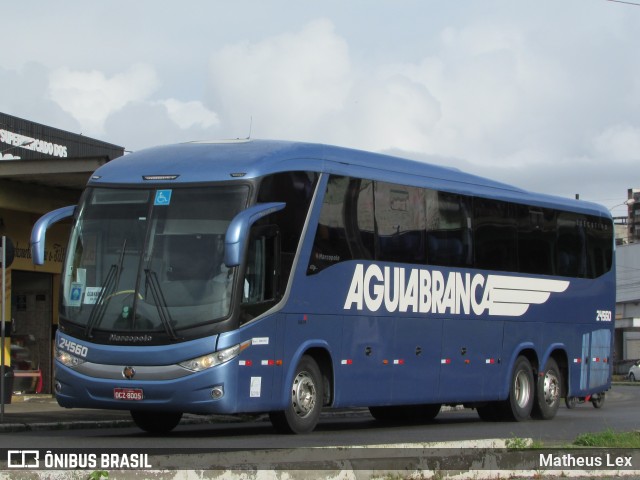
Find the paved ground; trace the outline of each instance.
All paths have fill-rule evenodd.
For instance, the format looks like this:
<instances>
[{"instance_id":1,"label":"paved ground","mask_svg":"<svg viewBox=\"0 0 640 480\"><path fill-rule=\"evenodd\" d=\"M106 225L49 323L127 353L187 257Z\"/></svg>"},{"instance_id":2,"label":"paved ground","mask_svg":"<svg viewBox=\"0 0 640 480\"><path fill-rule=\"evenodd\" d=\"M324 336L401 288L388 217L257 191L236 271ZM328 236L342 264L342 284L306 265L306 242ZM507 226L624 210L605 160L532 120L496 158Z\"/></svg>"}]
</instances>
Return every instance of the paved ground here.
<instances>
[{"instance_id":1,"label":"paved ground","mask_svg":"<svg viewBox=\"0 0 640 480\"><path fill-rule=\"evenodd\" d=\"M71 428L85 428L93 426L101 426L134 425L128 411L119 411L84 409L67 409L60 407L51 395L34 395L32 396L14 396L11 403L4 406L4 411L0 423L0 433L30 430L37 430Z\"/></svg>"}]
</instances>

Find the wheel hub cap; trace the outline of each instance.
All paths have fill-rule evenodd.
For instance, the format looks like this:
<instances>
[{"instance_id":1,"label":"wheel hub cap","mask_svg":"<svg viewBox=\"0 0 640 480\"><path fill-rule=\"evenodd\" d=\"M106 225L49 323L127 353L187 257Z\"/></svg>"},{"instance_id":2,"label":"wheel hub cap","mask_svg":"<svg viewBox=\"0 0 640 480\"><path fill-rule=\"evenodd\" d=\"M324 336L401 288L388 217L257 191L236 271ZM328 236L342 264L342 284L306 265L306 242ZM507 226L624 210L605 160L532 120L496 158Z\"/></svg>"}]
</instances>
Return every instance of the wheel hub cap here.
<instances>
[{"instance_id":1,"label":"wheel hub cap","mask_svg":"<svg viewBox=\"0 0 640 480\"><path fill-rule=\"evenodd\" d=\"M296 377L293 384L292 395L292 401L293 407L297 415L303 418L307 416L315 407L317 394L313 379L305 372L300 372Z\"/></svg>"}]
</instances>

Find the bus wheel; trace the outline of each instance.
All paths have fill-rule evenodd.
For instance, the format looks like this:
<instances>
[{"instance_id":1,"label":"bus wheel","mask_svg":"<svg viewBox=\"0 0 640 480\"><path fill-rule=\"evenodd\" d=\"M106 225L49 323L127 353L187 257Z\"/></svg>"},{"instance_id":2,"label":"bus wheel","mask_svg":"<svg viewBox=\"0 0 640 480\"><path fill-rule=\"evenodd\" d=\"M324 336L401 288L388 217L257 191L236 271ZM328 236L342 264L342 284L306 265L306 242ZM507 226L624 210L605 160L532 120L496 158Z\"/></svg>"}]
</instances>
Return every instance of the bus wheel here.
<instances>
[{"instance_id":1,"label":"bus wheel","mask_svg":"<svg viewBox=\"0 0 640 480\"><path fill-rule=\"evenodd\" d=\"M174 429L179 423L182 417L182 412L156 412L132 410L130 413L136 425L141 429L149 433L156 434L168 433Z\"/></svg>"},{"instance_id":2,"label":"bus wheel","mask_svg":"<svg viewBox=\"0 0 640 480\"><path fill-rule=\"evenodd\" d=\"M556 362L553 358L549 358L544 370L544 375L537 378L536 384L535 401L533 407L532 416L537 419L544 419L542 420L552 419L556 414L559 408L562 388L562 382L558 367Z\"/></svg>"},{"instance_id":3,"label":"bus wheel","mask_svg":"<svg viewBox=\"0 0 640 480\"><path fill-rule=\"evenodd\" d=\"M511 378L509 396L504 407L505 419L517 421L523 421L529 418L533 407L534 399L534 382L532 368L527 358L523 356L519 356L516 360Z\"/></svg>"},{"instance_id":4,"label":"bus wheel","mask_svg":"<svg viewBox=\"0 0 640 480\"><path fill-rule=\"evenodd\" d=\"M312 432L317 424L321 413L323 397L323 388L322 377L319 367L313 358L305 355L298 364L290 391L289 406L283 411L273 412L269 414L271 421L276 430L282 433L291 433L299 434Z\"/></svg>"},{"instance_id":5,"label":"bus wheel","mask_svg":"<svg viewBox=\"0 0 640 480\"><path fill-rule=\"evenodd\" d=\"M605 401L605 392L602 392L598 394L594 394L591 398L591 402L593 406L593 407L598 409L602 407Z\"/></svg>"}]
</instances>

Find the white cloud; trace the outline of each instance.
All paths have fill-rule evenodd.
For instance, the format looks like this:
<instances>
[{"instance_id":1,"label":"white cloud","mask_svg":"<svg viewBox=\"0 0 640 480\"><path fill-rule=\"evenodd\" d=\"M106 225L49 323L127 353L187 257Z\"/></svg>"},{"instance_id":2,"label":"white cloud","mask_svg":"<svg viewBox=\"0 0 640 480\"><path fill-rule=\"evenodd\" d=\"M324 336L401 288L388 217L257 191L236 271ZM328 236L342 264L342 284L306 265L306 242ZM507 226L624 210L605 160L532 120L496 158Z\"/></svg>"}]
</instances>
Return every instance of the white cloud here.
<instances>
[{"instance_id":1,"label":"white cloud","mask_svg":"<svg viewBox=\"0 0 640 480\"><path fill-rule=\"evenodd\" d=\"M193 0L197 6L185 13L190 29L174 36L175 14L146 0L123 20L121 10L97 5L83 7L80 24L73 6L41 4L33 35L21 35L30 12L20 1L3 8L5 37L23 39L7 48L0 69L0 86L6 94L0 98L0 111L73 131L78 131L131 148L183 140L246 136L253 116L253 136L333 143L373 150L391 150L404 155L433 154L459 162L465 168L536 190L586 194L584 189L603 190L616 181L624 195L629 175L618 171L630 168L638 150L640 122L640 63L632 61L640 36L634 7L602 1L567 0L553 3L553 12L538 3L498 0L449 2L411 1L402 10L380 1L345 8L344 2L328 0L309 8L281 0L265 4L237 2L221 11L216 2ZM64 35L72 18L82 31L92 30L96 35ZM152 21L139 23L137 14L151 15Z\"/></svg>"},{"instance_id":2,"label":"white cloud","mask_svg":"<svg viewBox=\"0 0 640 480\"><path fill-rule=\"evenodd\" d=\"M192 101L184 102L174 99L168 99L157 102L165 107L171 120L182 129L185 130L197 126L205 129L219 125L220 121L216 113L208 109L199 101Z\"/></svg>"},{"instance_id":3,"label":"white cloud","mask_svg":"<svg viewBox=\"0 0 640 480\"><path fill-rule=\"evenodd\" d=\"M396 148L402 148L406 150L426 152L432 150L430 134L441 117L440 105L425 86L399 74L387 76L364 78L352 89L349 100L340 114L341 119L332 124L335 118L326 118L325 128L333 127L332 142L378 151Z\"/></svg>"},{"instance_id":4,"label":"white cloud","mask_svg":"<svg viewBox=\"0 0 640 480\"><path fill-rule=\"evenodd\" d=\"M97 70L87 71L75 71L65 67L56 69L51 72L49 78L49 97L64 110L72 115L80 124L87 134L98 135L104 133L104 124L109 115L121 109L127 104L147 99L159 86L159 81L153 67L139 64L131 67L124 72L108 77L102 72Z\"/></svg>"},{"instance_id":5,"label":"white cloud","mask_svg":"<svg viewBox=\"0 0 640 480\"><path fill-rule=\"evenodd\" d=\"M345 40L335 33L333 24L329 20L320 19L307 24L297 32L280 34L255 43L244 42L226 46L214 52L210 61L211 88L216 95L216 102L222 106L231 129L238 129L244 134L252 117L261 134L269 136L284 136L288 138L311 137L317 120L341 108L349 92L351 81L348 49Z\"/></svg>"},{"instance_id":6,"label":"white cloud","mask_svg":"<svg viewBox=\"0 0 640 480\"><path fill-rule=\"evenodd\" d=\"M640 128L625 124L620 125L614 125L607 128L594 139L594 145L601 158L605 160L637 161L640 160Z\"/></svg>"}]
</instances>

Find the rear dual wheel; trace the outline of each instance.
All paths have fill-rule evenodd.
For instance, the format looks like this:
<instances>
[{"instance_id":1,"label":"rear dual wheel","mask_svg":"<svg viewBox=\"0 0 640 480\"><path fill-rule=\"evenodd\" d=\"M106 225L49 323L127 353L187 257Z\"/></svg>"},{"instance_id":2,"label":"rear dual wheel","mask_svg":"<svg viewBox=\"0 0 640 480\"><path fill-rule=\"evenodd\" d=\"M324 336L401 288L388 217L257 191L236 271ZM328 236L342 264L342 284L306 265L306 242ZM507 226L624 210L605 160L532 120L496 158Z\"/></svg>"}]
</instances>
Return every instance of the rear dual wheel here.
<instances>
[{"instance_id":1,"label":"rear dual wheel","mask_svg":"<svg viewBox=\"0 0 640 480\"><path fill-rule=\"evenodd\" d=\"M530 416L533 408L535 395L533 371L530 362L526 357L520 356L516 360L512 374L509 394L509 398L507 399L504 411L506 419L517 421L522 421L527 420Z\"/></svg>"},{"instance_id":2,"label":"rear dual wheel","mask_svg":"<svg viewBox=\"0 0 640 480\"><path fill-rule=\"evenodd\" d=\"M534 403L535 389L533 371L529 360L523 356L519 356L516 360L511 375L509 393L507 400L499 402L491 402L483 406L477 407L478 414L482 420L489 421L523 421L530 418Z\"/></svg>"},{"instance_id":3,"label":"rear dual wheel","mask_svg":"<svg viewBox=\"0 0 640 480\"><path fill-rule=\"evenodd\" d=\"M542 374L537 378L536 387L536 396L532 414L534 418L543 420L552 419L556 414L560 404L562 392L562 378L557 363L553 358L549 358Z\"/></svg>"},{"instance_id":4,"label":"rear dual wheel","mask_svg":"<svg viewBox=\"0 0 640 480\"><path fill-rule=\"evenodd\" d=\"M541 375L534 379L533 370L529 361L525 356L519 356L515 363L511 378L509 397L506 401L490 403L477 409L480 418L489 421L507 420L518 421L523 421L531 417L538 419L550 419L555 416L559 407L562 393L562 377L556 362L553 358L549 359Z\"/></svg>"}]
</instances>

